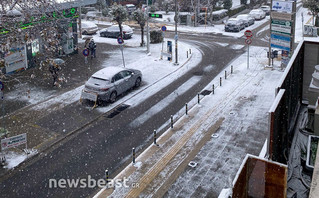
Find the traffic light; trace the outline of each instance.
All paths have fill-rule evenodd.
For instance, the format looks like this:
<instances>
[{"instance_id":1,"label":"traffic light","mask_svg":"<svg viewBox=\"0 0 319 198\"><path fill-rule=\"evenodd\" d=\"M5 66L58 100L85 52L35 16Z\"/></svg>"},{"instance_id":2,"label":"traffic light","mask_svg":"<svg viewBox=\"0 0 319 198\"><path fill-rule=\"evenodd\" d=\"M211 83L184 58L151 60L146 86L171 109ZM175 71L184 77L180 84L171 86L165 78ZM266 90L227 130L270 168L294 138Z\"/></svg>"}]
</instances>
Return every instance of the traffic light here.
<instances>
[{"instance_id":1,"label":"traffic light","mask_svg":"<svg viewBox=\"0 0 319 198\"><path fill-rule=\"evenodd\" d=\"M149 13L149 17L152 18L162 18L162 14L159 14Z\"/></svg>"}]
</instances>

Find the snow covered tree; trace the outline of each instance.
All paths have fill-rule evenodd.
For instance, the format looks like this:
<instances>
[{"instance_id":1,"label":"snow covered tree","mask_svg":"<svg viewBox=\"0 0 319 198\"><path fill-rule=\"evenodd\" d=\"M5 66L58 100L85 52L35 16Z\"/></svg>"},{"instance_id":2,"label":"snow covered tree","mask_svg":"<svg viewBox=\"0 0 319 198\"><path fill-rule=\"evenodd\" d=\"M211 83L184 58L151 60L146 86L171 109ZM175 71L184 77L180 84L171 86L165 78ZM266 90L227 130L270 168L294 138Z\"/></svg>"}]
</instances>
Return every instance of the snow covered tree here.
<instances>
[{"instance_id":1,"label":"snow covered tree","mask_svg":"<svg viewBox=\"0 0 319 198\"><path fill-rule=\"evenodd\" d=\"M110 13L113 18L113 20L117 22L119 26L120 32L121 37L123 35L122 30L122 23L127 20L128 16L128 12L126 8L121 5L114 4L111 8L111 12Z\"/></svg>"},{"instance_id":2,"label":"snow covered tree","mask_svg":"<svg viewBox=\"0 0 319 198\"><path fill-rule=\"evenodd\" d=\"M313 16L314 19L317 15L318 15L319 11L319 0L308 0L304 2L304 6L309 9ZM313 26L314 24L314 20L313 21Z\"/></svg>"},{"instance_id":3,"label":"snow covered tree","mask_svg":"<svg viewBox=\"0 0 319 198\"><path fill-rule=\"evenodd\" d=\"M140 26L141 30L141 41L140 46L144 46L144 30L146 19L145 12L144 12L140 9L136 9L138 10L134 11L133 15L135 20L137 21Z\"/></svg>"},{"instance_id":4,"label":"snow covered tree","mask_svg":"<svg viewBox=\"0 0 319 198\"><path fill-rule=\"evenodd\" d=\"M232 0L223 0L224 5L224 9L225 9L229 10L232 6Z\"/></svg>"}]
</instances>

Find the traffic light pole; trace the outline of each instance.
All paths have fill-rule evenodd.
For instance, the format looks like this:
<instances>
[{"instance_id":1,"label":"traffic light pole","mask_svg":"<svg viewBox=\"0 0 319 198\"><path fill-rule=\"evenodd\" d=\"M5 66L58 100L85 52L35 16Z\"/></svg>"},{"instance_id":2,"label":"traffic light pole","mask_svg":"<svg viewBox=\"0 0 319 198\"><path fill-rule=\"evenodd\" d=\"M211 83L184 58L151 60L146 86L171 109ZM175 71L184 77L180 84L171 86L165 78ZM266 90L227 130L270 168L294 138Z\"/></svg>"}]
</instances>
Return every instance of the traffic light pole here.
<instances>
[{"instance_id":1,"label":"traffic light pole","mask_svg":"<svg viewBox=\"0 0 319 198\"><path fill-rule=\"evenodd\" d=\"M177 13L177 0L175 0L175 65L176 65L180 64L178 62L178 50L177 46L178 42L177 27L178 18Z\"/></svg>"},{"instance_id":2,"label":"traffic light pole","mask_svg":"<svg viewBox=\"0 0 319 198\"><path fill-rule=\"evenodd\" d=\"M149 29L149 13L148 15L149 11L149 5L148 0L146 0L147 4L147 10L146 8L147 12L147 22L146 20L147 24L147 53L150 53L150 44Z\"/></svg>"}]
</instances>

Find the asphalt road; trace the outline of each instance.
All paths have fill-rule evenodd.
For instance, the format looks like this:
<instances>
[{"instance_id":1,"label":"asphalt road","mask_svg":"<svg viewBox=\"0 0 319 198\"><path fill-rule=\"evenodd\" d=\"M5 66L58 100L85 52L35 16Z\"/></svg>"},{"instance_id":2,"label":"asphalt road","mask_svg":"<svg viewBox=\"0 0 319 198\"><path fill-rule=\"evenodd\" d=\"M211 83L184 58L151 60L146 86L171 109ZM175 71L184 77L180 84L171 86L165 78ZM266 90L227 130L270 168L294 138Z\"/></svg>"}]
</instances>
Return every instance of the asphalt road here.
<instances>
[{"instance_id":1,"label":"asphalt road","mask_svg":"<svg viewBox=\"0 0 319 198\"><path fill-rule=\"evenodd\" d=\"M168 119L183 107L185 103L192 99L199 92L232 60L244 52L243 50L236 50L229 47L222 47L214 42L222 42L234 44L243 44L243 39L224 38L218 35L208 35L204 37L200 37L186 34L180 34L180 40L188 42L199 47L204 57L197 67L191 70L180 78L137 106L128 108L111 119L106 116L99 119L94 123L78 132L47 152L39 156L37 160L20 170L18 170L1 183L0 187L1 197L80 197L86 197L91 196L100 189L96 188L49 188L49 179L67 179L88 178L89 174L92 178L99 179L103 179L105 169L108 169L112 177L125 165L130 162L131 151L132 147L138 147L138 152L150 144L147 139L154 129L161 127ZM193 76L200 76L200 81L186 92L171 103L165 108L137 127L131 127L129 124L137 117L141 115L179 87ZM214 70L206 69L214 64ZM75 109L80 107L74 104ZM261 46L263 41L259 41Z\"/></svg>"}]
</instances>

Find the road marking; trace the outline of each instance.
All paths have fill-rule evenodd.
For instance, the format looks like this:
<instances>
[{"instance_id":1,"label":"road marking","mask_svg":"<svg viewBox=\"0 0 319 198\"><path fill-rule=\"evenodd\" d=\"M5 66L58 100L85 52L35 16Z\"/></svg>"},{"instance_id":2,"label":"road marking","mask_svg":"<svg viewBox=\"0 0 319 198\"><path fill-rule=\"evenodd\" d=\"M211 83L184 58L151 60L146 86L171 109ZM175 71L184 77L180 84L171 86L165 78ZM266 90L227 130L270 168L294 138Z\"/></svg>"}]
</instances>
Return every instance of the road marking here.
<instances>
[{"instance_id":1,"label":"road marking","mask_svg":"<svg viewBox=\"0 0 319 198\"><path fill-rule=\"evenodd\" d=\"M194 76L184 83L177 89L152 107L130 123L129 126L132 127L136 127L142 124L152 117L153 116L164 109L165 108L181 95L183 94L200 81L201 77L199 76Z\"/></svg>"}]
</instances>

